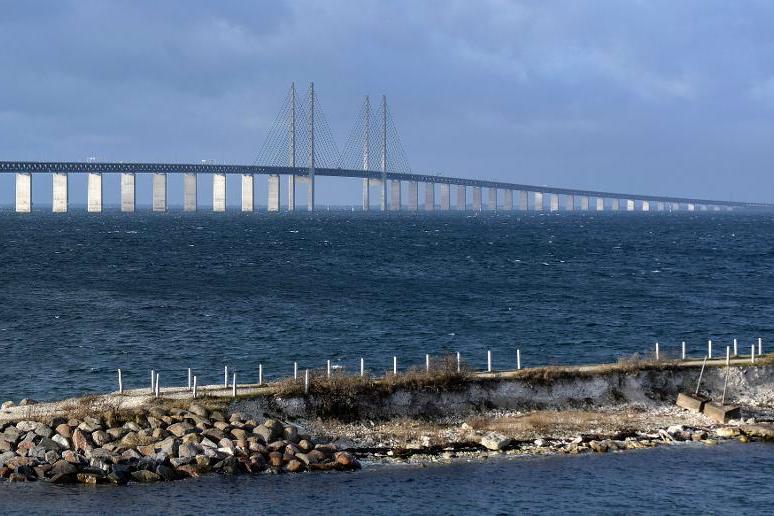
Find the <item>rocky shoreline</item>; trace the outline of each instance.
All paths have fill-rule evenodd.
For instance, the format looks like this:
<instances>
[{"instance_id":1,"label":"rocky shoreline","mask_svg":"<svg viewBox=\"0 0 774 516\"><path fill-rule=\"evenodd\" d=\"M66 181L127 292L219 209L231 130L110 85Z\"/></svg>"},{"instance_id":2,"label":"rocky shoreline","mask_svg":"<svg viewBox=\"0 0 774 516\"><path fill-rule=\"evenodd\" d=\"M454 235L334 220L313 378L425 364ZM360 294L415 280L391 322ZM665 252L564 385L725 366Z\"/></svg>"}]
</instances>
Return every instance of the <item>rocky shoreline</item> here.
<instances>
[{"instance_id":1,"label":"rocky shoreline","mask_svg":"<svg viewBox=\"0 0 774 516\"><path fill-rule=\"evenodd\" d=\"M198 404L192 404L186 409L169 409L154 407L137 414L127 421L117 421L110 415L67 419L57 418L47 423L28 420L0 425L0 477L13 482L42 480L54 483L111 484L165 481L194 477L213 472L226 474L297 473L308 471L346 471L360 468L360 463L351 453L339 450L335 444L320 441L299 433L296 426L269 419L259 423L238 413L226 415L216 410L210 411Z\"/></svg>"}]
</instances>

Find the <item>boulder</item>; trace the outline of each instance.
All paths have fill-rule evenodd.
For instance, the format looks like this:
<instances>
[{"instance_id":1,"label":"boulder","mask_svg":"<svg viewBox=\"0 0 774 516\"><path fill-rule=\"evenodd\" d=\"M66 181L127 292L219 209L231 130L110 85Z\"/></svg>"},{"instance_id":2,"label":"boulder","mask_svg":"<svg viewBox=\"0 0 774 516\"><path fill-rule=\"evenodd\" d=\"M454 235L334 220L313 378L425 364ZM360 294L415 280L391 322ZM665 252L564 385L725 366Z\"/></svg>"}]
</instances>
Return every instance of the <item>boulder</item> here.
<instances>
[{"instance_id":1,"label":"boulder","mask_svg":"<svg viewBox=\"0 0 774 516\"><path fill-rule=\"evenodd\" d=\"M85 452L94 449L89 439L85 433L79 428L72 433L73 446L76 450L80 450Z\"/></svg>"},{"instance_id":2,"label":"boulder","mask_svg":"<svg viewBox=\"0 0 774 516\"><path fill-rule=\"evenodd\" d=\"M4 410L7 409L11 408L15 406L15 404L13 401L9 400L4 402L0 405L0 409Z\"/></svg>"},{"instance_id":3,"label":"boulder","mask_svg":"<svg viewBox=\"0 0 774 516\"><path fill-rule=\"evenodd\" d=\"M41 424L35 421L19 421L16 425L16 429L23 433L33 431Z\"/></svg>"},{"instance_id":4,"label":"boulder","mask_svg":"<svg viewBox=\"0 0 774 516\"><path fill-rule=\"evenodd\" d=\"M195 432L195 427L188 423L184 422L180 422L169 426L166 430L178 437L181 437L186 434L190 433Z\"/></svg>"},{"instance_id":5,"label":"boulder","mask_svg":"<svg viewBox=\"0 0 774 516\"><path fill-rule=\"evenodd\" d=\"M289 461L286 467L286 470L291 473L296 473L301 472L305 470L305 464L298 460L293 460Z\"/></svg>"},{"instance_id":6,"label":"boulder","mask_svg":"<svg viewBox=\"0 0 774 516\"><path fill-rule=\"evenodd\" d=\"M34 430L35 434L42 437L50 438L54 433L53 429L48 426L44 424L39 424Z\"/></svg>"},{"instance_id":7,"label":"boulder","mask_svg":"<svg viewBox=\"0 0 774 516\"><path fill-rule=\"evenodd\" d=\"M158 474L154 472L146 470L136 470L138 471L133 471L130 475L134 481L146 483L159 481L162 477Z\"/></svg>"},{"instance_id":8,"label":"boulder","mask_svg":"<svg viewBox=\"0 0 774 516\"><path fill-rule=\"evenodd\" d=\"M175 471L170 467L162 464L156 467L156 473L162 480L167 481L171 481L176 479Z\"/></svg>"},{"instance_id":9,"label":"boulder","mask_svg":"<svg viewBox=\"0 0 774 516\"><path fill-rule=\"evenodd\" d=\"M720 427L715 429L715 433L718 437L723 438L731 438L739 435L741 430L737 427Z\"/></svg>"},{"instance_id":10,"label":"boulder","mask_svg":"<svg viewBox=\"0 0 774 516\"><path fill-rule=\"evenodd\" d=\"M194 457L199 454L200 450L198 446L191 444L181 444L178 448L178 454L177 452L178 457L183 458L190 457Z\"/></svg>"},{"instance_id":11,"label":"boulder","mask_svg":"<svg viewBox=\"0 0 774 516\"><path fill-rule=\"evenodd\" d=\"M191 404L188 409L188 411L194 414L203 418L207 418L209 414L208 413L208 412L205 408L200 405L196 404Z\"/></svg>"},{"instance_id":12,"label":"boulder","mask_svg":"<svg viewBox=\"0 0 774 516\"><path fill-rule=\"evenodd\" d=\"M239 428L235 428L230 431L232 437L233 435L235 439L240 440L244 440L246 439L248 434L246 430Z\"/></svg>"},{"instance_id":13,"label":"boulder","mask_svg":"<svg viewBox=\"0 0 774 516\"><path fill-rule=\"evenodd\" d=\"M770 423L767 424L763 423L756 424L750 424L742 426L741 430L748 436L757 437L769 441L774 440L774 424Z\"/></svg>"},{"instance_id":14,"label":"boulder","mask_svg":"<svg viewBox=\"0 0 774 516\"><path fill-rule=\"evenodd\" d=\"M180 441L172 437L168 437L168 438L154 444L154 446L162 452L166 453L169 457L177 457L179 448Z\"/></svg>"},{"instance_id":15,"label":"boulder","mask_svg":"<svg viewBox=\"0 0 774 516\"><path fill-rule=\"evenodd\" d=\"M62 449L68 449L70 448L70 444L69 439L65 437L58 433L57 433L50 439L59 445Z\"/></svg>"},{"instance_id":16,"label":"boulder","mask_svg":"<svg viewBox=\"0 0 774 516\"><path fill-rule=\"evenodd\" d=\"M290 425L283 428L283 439L292 442L298 442L298 429L294 426Z\"/></svg>"},{"instance_id":17,"label":"boulder","mask_svg":"<svg viewBox=\"0 0 774 516\"><path fill-rule=\"evenodd\" d=\"M504 449L511 443L511 439L501 434L494 432L490 432L481 438L480 444L486 448L493 451L499 451Z\"/></svg>"},{"instance_id":18,"label":"boulder","mask_svg":"<svg viewBox=\"0 0 774 516\"><path fill-rule=\"evenodd\" d=\"M283 454L275 451L269 453L268 458L269 465L276 468L282 466L283 460Z\"/></svg>"},{"instance_id":19,"label":"boulder","mask_svg":"<svg viewBox=\"0 0 774 516\"><path fill-rule=\"evenodd\" d=\"M345 469L355 469L360 467L360 465L353 455L347 452L338 452L335 456L335 462L341 467Z\"/></svg>"},{"instance_id":20,"label":"boulder","mask_svg":"<svg viewBox=\"0 0 774 516\"><path fill-rule=\"evenodd\" d=\"M95 445L99 447L103 446L103 445L112 440L109 435L105 431L101 430L97 430L91 434L91 438Z\"/></svg>"}]
</instances>

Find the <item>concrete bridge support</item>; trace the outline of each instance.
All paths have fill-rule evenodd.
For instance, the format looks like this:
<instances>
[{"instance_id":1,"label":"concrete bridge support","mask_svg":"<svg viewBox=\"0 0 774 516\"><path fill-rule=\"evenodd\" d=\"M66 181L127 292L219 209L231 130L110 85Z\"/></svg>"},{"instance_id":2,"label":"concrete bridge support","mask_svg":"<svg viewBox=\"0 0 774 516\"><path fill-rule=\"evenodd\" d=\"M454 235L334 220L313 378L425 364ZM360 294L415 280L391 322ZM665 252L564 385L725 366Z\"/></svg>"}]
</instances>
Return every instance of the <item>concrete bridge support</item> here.
<instances>
[{"instance_id":1,"label":"concrete bridge support","mask_svg":"<svg viewBox=\"0 0 774 516\"><path fill-rule=\"evenodd\" d=\"M614 199L611 199L611 211L619 211L620 207L620 200L616 198L612 198Z\"/></svg>"},{"instance_id":2,"label":"concrete bridge support","mask_svg":"<svg viewBox=\"0 0 774 516\"><path fill-rule=\"evenodd\" d=\"M251 174L243 174L241 177L241 212L250 212L254 211L254 176Z\"/></svg>"},{"instance_id":3,"label":"concrete bridge support","mask_svg":"<svg viewBox=\"0 0 774 516\"><path fill-rule=\"evenodd\" d=\"M542 211L543 209L543 193L541 192L534 192L533 202L534 210L537 211Z\"/></svg>"},{"instance_id":4,"label":"concrete bridge support","mask_svg":"<svg viewBox=\"0 0 774 516\"><path fill-rule=\"evenodd\" d=\"M435 187L434 183L425 183L425 205L424 207L425 211L435 211Z\"/></svg>"},{"instance_id":5,"label":"concrete bridge support","mask_svg":"<svg viewBox=\"0 0 774 516\"><path fill-rule=\"evenodd\" d=\"M311 212L315 210L315 178L313 174L311 174L306 178L307 190L307 211Z\"/></svg>"},{"instance_id":6,"label":"concrete bridge support","mask_svg":"<svg viewBox=\"0 0 774 516\"><path fill-rule=\"evenodd\" d=\"M268 191L267 208L269 212L280 212L280 175L268 175Z\"/></svg>"},{"instance_id":7,"label":"concrete bridge support","mask_svg":"<svg viewBox=\"0 0 774 516\"><path fill-rule=\"evenodd\" d=\"M679 203L675 202L673 202L669 204L671 205L670 211L679 211L680 208Z\"/></svg>"},{"instance_id":8,"label":"concrete bridge support","mask_svg":"<svg viewBox=\"0 0 774 516\"><path fill-rule=\"evenodd\" d=\"M400 211L401 207L401 184L399 180L391 180L390 185L390 192L391 198L390 207L391 211Z\"/></svg>"},{"instance_id":9,"label":"concrete bridge support","mask_svg":"<svg viewBox=\"0 0 774 516\"><path fill-rule=\"evenodd\" d=\"M589 206L590 200L588 196L581 196L580 199L580 207L581 211L587 211L589 210Z\"/></svg>"},{"instance_id":10,"label":"concrete bridge support","mask_svg":"<svg viewBox=\"0 0 774 516\"><path fill-rule=\"evenodd\" d=\"M648 200L643 200L641 206L641 210L644 212L650 211L650 204Z\"/></svg>"},{"instance_id":11,"label":"concrete bridge support","mask_svg":"<svg viewBox=\"0 0 774 516\"><path fill-rule=\"evenodd\" d=\"M596 200L596 211L604 211L604 198L600 197L597 197Z\"/></svg>"},{"instance_id":12,"label":"concrete bridge support","mask_svg":"<svg viewBox=\"0 0 774 516\"><path fill-rule=\"evenodd\" d=\"M497 211L497 188L488 188L487 209L491 211Z\"/></svg>"},{"instance_id":13,"label":"concrete bridge support","mask_svg":"<svg viewBox=\"0 0 774 516\"><path fill-rule=\"evenodd\" d=\"M467 207L467 187L464 185L457 185L457 196L456 209L459 211L465 211Z\"/></svg>"},{"instance_id":14,"label":"concrete bridge support","mask_svg":"<svg viewBox=\"0 0 774 516\"><path fill-rule=\"evenodd\" d=\"M558 194L550 194L550 211L554 212L559 210L559 198Z\"/></svg>"},{"instance_id":15,"label":"concrete bridge support","mask_svg":"<svg viewBox=\"0 0 774 516\"><path fill-rule=\"evenodd\" d=\"M450 196L450 186L447 182L439 184L440 204L440 211L449 211L451 207Z\"/></svg>"},{"instance_id":16,"label":"concrete bridge support","mask_svg":"<svg viewBox=\"0 0 774 516\"><path fill-rule=\"evenodd\" d=\"M197 175L192 173L185 173L183 179L184 194L183 207L185 212L197 212Z\"/></svg>"},{"instance_id":17,"label":"concrete bridge support","mask_svg":"<svg viewBox=\"0 0 774 516\"><path fill-rule=\"evenodd\" d=\"M69 190L68 183L68 173L54 173L52 179L52 211L55 213L66 213L68 210Z\"/></svg>"},{"instance_id":18,"label":"concrete bridge support","mask_svg":"<svg viewBox=\"0 0 774 516\"><path fill-rule=\"evenodd\" d=\"M90 212L97 213L102 212L103 206L103 194L102 173L89 173L87 181L87 211Z\"/></svg>"},{"instance_id":19,"label":"concrete bridge support","mask_svg":"<svg viewBox=\"0 0 774 516\"><path fill-rule=\"evenodd\" d=\"M565 205L566 211L574 211L575 205L575 196L571 194L570 194L566 196L566 201Z\"/></svg>"},{"instance_id":20,"label":"concrete bridge support","mask_svg":"<svg viewBox=\"0 0 774 516\"><path fill-rule=\"evenodd\" d=\"M474 186L472 189L472 207L473 211L482 211L482 192L481 187Z\"/></svg>"},{"instance_id":21,"label":"concrete bridge support","mask_svg":"<svg viewBox=\"0 0 774 516\"><path fill-rule=\"evenodd\" d=\"M134 173L121 173L121 211L127 213L133 213L136 208L136 190L135 186L136 182L136 177Z\"/></svg>"},{"instance_id":22,"label":"concrete bridge support","mask_svg":"<svg viewBox=\"0 0 774 516\"><path fill-rule=\"evenodd\" d=\"M288 175L288 211L295 211L296 207L296 195L297 175ZM279 183L277 188L279 196ZM276 211L280 211L278 207ZM277 203L279 207L279 200ZM279 175L278 178L278 184L279 182Z\"/></svg>"},{"instance_id":23,"label":"concrete bridge support","mask_svg":"<svg viewBox=\"0 0 774 516\"><path fill-rule=\"evenodd\" d=\"M507 189L505 191L504 189L503 210L506 211L513 211L513 190Z\"/></svg>"},{"instance_id":24,"label":"concrete bridge support","mask_svg":"<svg viewBox=\"0 0 774 516\"><path fill-rule=\"evenodd\" d=\"M362 188L362 211L370 211L370 183L368 178L364 178Z\"/></svg>"},{"instance_id":25,"label":"concrete bridge support","mask_svg":"<svg viewBox=\"0 0 774 516\"><path fill-rule=\"evenodd\" d=\"M212 175L213 183L213 212L226 212L226 178L225 174L219 173L215 173Z\"/></svg>"},{"instance_id":26,"label":"concrete bridge support","mask_svg":"<svg viewBox=\"0 0 774 516\"><path fill-rule=\"evenodd\" d=\"M418 211L418 183L415 181L408 181L408 193L407 206L408 210L414 212Z\"/></svg>"},{"instance_id":27,"label":"concrete bridge support","mask_svg":"<svg viewBox=\"0 0 774 516\"><path fill-rule=\"evenodd\" d=\"M15 211L19 213L30 213L32 206L31 193L32 195L32 173L16 173L15 188Z\"/></svg>"},{"instance_id":28,"label":"concrete bridge support","mask_svg":"<svg viewBox=\"0 0 774 516\"><path fill-rule=\"evenodd\" d=\"M664 211L665 207L665 206L664 202L659 201L657 202L656 203L656 211Z\"/></svg>"},{"instance_id":29,"label":"concrete bridge support","mask_svg":"<svg viewBox=\"0 0 774 516\"><path fill-rule=\"evenodd\" d=\"M690 211L694 211L695 209L695 205L692 203L688 203L687 206L687 210Z\"/></svg>"},{"instance_id":30,"label":"concrete bridge support","mask_svg":"<svg viewBox=\"0 0 774 516\"><path fill-rule=\"evenodd\" d=\"M518 193L518 209L522 211L528 211L528 191L519 190Z\"/></svg>"},{"instance_id":31,"label":"concrete bridge support","mask_svg":"<svg viewBox=\"0 0 774 516\"><path fill-rule=\"evenodd\" d=\"M152 211L157 212L167 212L167 177L166 173L154 173L152 183Z\"/></svg>"},{"instance_id":32,"label":"concrete bridge support","mask_svg":"<svg viewBox=\"0 0 774 516\"><path fill-rule=\"evenodd\" d=\"M627 199L626 202L626 211L634 211L635 207L635 201L633 200Z\"/></svg>"}]
</instances>

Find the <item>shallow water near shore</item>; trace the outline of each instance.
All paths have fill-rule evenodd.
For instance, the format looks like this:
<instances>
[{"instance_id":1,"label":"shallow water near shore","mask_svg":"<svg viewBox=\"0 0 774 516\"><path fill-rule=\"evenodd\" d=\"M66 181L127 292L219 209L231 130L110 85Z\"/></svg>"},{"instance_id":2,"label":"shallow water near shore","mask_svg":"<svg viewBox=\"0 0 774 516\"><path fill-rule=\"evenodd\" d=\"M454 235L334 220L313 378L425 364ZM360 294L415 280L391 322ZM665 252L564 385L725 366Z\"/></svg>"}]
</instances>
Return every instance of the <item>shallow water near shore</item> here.
<instances>
[{"instance_id":1,"label":"shallow water near shore","mask_svg":"<svg viewBox=\"0 0 774 516\"><path fill-rule=\"evenodd\" d=\"M363 355L367 368L381 375L398 355L400 368L423 365L425 355L458 352L475 368L485 368L487 348L493 350L494 368L514 368L515 349L520 347L524 366L608 362L636 353L650 354L657 339L665 356L679 354L680 340L687 340L691 354L701 355L710 336L720 349L738 336L744 352L757 336L770 337L774 318L774 218L769 214L461 214L436 215L329 213L270 216L266 214L104 213L96 216L80 211L55 215L43 212L24 215L0 212L0 400L30 397L41 401L116 389L116 368L123 368L125 387L146 387L150 369L160 371L161 386L186 383L186 367L192 367L201 384L222 382L224 364L238 371L240 381L256 382L259 362L268 378L291 374L293 360L302 368L323 367L327 359L353 371Z\"/></svg>"},{"instance_id":2,"label":"shallow water near shore","mask_svg":"<svg viewBox=\"0 0 774 516\"><path fill-rule=\"evenodd\" d=\"M290 514L316 513L323 509L341 513L399 514L534 513L588 514L593 513L708 513L759 514L769 511L774 501L770 484L774 474L774 445L763 443L726 443L716 446L692 444L619 453L519 458L498 458L480 462L427 465L374 465L353 473L242 476L232 477L216 475L165 484L146 485L132 484L122 487L53 486L39 482L34 484L0 483L0 500L4 514L91 514L108 513L135 514Z\"/></svg>"}]
</instances>

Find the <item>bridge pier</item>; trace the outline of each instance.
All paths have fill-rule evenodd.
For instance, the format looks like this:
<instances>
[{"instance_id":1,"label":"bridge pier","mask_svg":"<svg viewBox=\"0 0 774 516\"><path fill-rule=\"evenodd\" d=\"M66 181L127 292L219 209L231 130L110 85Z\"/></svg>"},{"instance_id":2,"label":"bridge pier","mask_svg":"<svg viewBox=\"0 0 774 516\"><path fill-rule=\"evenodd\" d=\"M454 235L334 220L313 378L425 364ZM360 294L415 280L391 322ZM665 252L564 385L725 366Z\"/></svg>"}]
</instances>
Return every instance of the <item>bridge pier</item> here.
<instances>
[{"instance_id":1,"label":"bridge pier","mask_svg":"<svg viewBox=\"0 0 774 516\"><path fill-rule=\"evenodd\" d=\"M688 203L687 206L687 210L690 211L694 211L695 209L695 205L692 203Z\"/></svg>"},{"instance_id":2,"label":"bridge pier","mask_svg":"<svg viewBox=\"0 0 774 516\"><path fill-rule=\"evenodd\" d=\"M386 179L380 179L375 181L379 189L379 201L380 211L387 211L387 184Z\"/></svg>"},{"instance_id":3,"label":"bridge pier","mask_svg":"<svg viewBox=\"0 0 774 516\"><path fill-rule=\"evenodd\" d=\"M407 206L408 210L414 212L418 211L418 182L414 181L408 181L408 193Z\"/></svg>"},{"instance_id":4,"label":"bridge pier","mask_svg":"<svg viewBox=\"0 0 774 516\"><path fill-rule=\"evenodd\" d=\"M626 202L626 211L634 211L635 207L635 201L630 199L627 199Z\"/></svg>"},{"instance_id":5,"label":"bridge pier","mask_svg":"<svg viewBox=\"0 0 774 516\"><path fill-rule=\"evenodd\" d=\"M21 172L16 173L15 184L15 211L18 213L30 213L32 208L32 202L31 198L32 190L32 174L28 172Z\"/></svg>"},{"instance_id":6,"label":"bridge pier","mask_svg":"<svg viewBox=\"0 0 774 516\"><path fill-rule=\"evenodd\" d=\"M242 174L241 179L241 212L250 212L254 211L254 176L251 174Z\"/></svg>"},{"instance_id":7,"label":"bridge pier","mask_svg":"<svg viewBox=\"0 0 774 516\"><path fill-rule=\"evenodd\" d=\"M66 213L68 210L69 192L68 181L68 173L54 173L52 177L52 209L53 213Z\"/></svg>"},{"instance_id":8,"label":"bridge pier","mask_svg":"<svg viewBox=\"0 0 774 516\"><path fill-rule=\"evenodd\" d=\"M559 210L559 198L558 194L553 193L551 194L550 195L550 212L554 212Z\"/></svg>"},{"instance_id":9,"label":"bridge pier","mask_svg":"<svg viewBox=\"0 0 774 516\"><path fill-rule=\"evenodd\" d=\"M456 209L459 211L465 211L467 207L467 187L464 185L457 185L457 196Z\"/></svg>"},{"instance_id":10,"label":"bridge pier","mask_svg":"<svg viewBox=\"0 0 774 516\"><path fill-rule=\"evenodd\" d=\"M197 175L193 173L185 173L183 179L184 196L183 203L183 208L185 212L197 212Z\"/></svg>"},{"instance_id":11,"label":"bridge pier","mask_svg":"<svg viewBox=\"0 0 774 516\"><path fill-rule=\"evenodd\" d=\"M543 193L541 192L534 192L533 199L533 207L535 211L543 211Z\"/></svg>"},{"instance_id":12,"label":"bridge pier","mask_svg":"<svg viewBox=\"0 0 774 516\"><path fill-rule=\"evenodd\" d=\"M611 211L619 211L620 207L620 200L616 198L612 198L614 199L611 199Z\"/></svg>"},{"instance_id":13,"label":"bridge pier","mask_svg":"<svg viewBox=\"0 0 774 516\"><path fill-rule=\"evenodd\" d=\"M487 209L490 211L497 211L497 188L487 188L488 192Z\"/></svg>"},{"instance_id":14,"label":"bridge pier","mask_svg":"<svg viewBox=\"0 0 774 516\"><path fill-rule=\"evenodd\" d=\"M213 212L226 212L226 176L222 173L213 173L212 177L213 183L213 198L212 205Z\"/></svg>"},{"instance_id":15,"label":"bridge pier","mask_svg":"<svg viewBox=\"0 0 774 516\"><path fill-rule=\"evenodd\" d=\"M312 212L315 208L315 176L312 170L309 175L306 179L307 189L307 211Z\"/></svg>"},{"instance_id":16,"label":"bridge pier","mask_svg":"<svg viewBox=\"0 0 774 516\"><path fill-rule=\"evenodd\" d=\"M427 182L425 185L425 205L424 207L425 211L435 211L435 187L434 183Z\"/></svg>"},{"instance_id":17,"label":"bridge pier","mask_svg":"<svg viewBox=\"0 0 774 516\"><path fill-rule=\"evenodd\" d=\"M268 191L267 208L269 212L280 212L280 175L268 175Z\"/></svg>"},{"instance_id":18,"label":"bridge pier","mask_svg":"<svg viewBox=\"0 0 774 516\"><path fill-rule=\"evenodd\" d=\"M99 213L102 212L103 206L103 196L102 173L89 173L87 181L87 212Z\"/></svg>"},{"instance_id":19,"label":"bridge pier","mask_svg":"<svg viewBox=\"0 0 774 516\"><path fill-rule=\"evenodd\" d=\"M528 192L521 189L518 193L518 209L522 211L528 211Z\"/></svg>"},{"instance_id":20,"label":"bridge pier","mask_svg":"<svg viewBox=\"0 0 774 516\"><path fill-rule=\"evenodd\" d=\"M656 211L664 211L665 207L665 206L664 202L660 201L657 201L656 204Z\"/></svg>"},{"instance_id":21,"label":"bridge pier","mask_svg":"<svg viewBox=\"0 0 774 516\"><path fill-rule=\"evenodd\" d=\"M475 186L472 189L472 207L473 211L482 211L482 192L481 187Z\"/></svg>"},{"instance_id":22,"label":"bridge pier","mask_svg":"<svg viewBox=\"0 0 774 516\"><path fill-rule=\"evenodd\" d=\"M447 182L439 184L440 202L440 211L449 211L451 206L450 195L450 186Z\"/></svg>"},{"instance_id":23,"label":"bridge pier","mask_svg":"<svg viewBox=\"0 0 774 516\"><path fill-rule=\"evenodd\" d=\"M575 198L573 194L568 194L566 197L566 203L565 205L566 211L574 211L575 205Z\"/></svg>"},{"instance_id":24,"label":"bridge pier","mask_svg":"<svg viewBox=\"0 0 774 516\"><path fill-rule=\"evenodd\" d=\"M647 212L650 211L650 204L648 200L643 200L641 205L641 209L643 212Z\"/></svg>"},{"instance_id":25,"label":"bridge pier","mask_svg":"<svg viewBox=\"0 0 774 516\"><path fill-rule=\"evenodd\" d=\"M152 183L152 211L157 212L167 212L167 177L166 173L154 173Z\"/></svg>"},{"instance_id":26,"label":"bridge pier","mask_svg":"<svg viewBox=\"0 0 774 516\"><path fill-rule=\"evenodd\" d=\"M503 210L505 211L513 211L513 190L509 189L504 189Z\"/></svg>"},{"instance_id":27,"label":"bridge pier","mask_svg":"<svg viewBox=\"0 0 774 516\"><path fill-rule=\"evenodd\" d=\"M399 180L391 180L390 184L391 188L390 195L391 193L391 200L390 209L393 211L400 211L401 207L401 184Z\"/></svg>"},{"instance_id":28,"label":"bridge pier","mask_svg":"<svg viewBox=\"0 0 774 516\"><path fill-rule=\"evenodd\" d=\"M581 211L588 211L589 209L589 205L590 201L589 196L581 196L580 199L580 207Z\"/></svg>"},{"instance_id":29,"label":"bridge pier","mask_svg":"<svg viewBox=\"0 0 774 516\"><path fill-rule=\"evenodd\" d=\"M679 203L675 202L671 202L670 205L670 211L679 211L680 208Z\"/></svg>"},{"instance_id":30,"label":"bridge pier","mask_svg":"<svg viewBox=\"0 0 774 516\"><path fill-rule=\"evenodd\" d=\"M120 190L121 200L121 211L127 213L134 213L136 204L135 175L134 173L122 173L121 176Z\"/></svg>"},{"instance_id":31,"label":"bridge pier","mask_svg":"<svg viewBox=\"0 0 774 516\"><path fill-rule=\"evenodd\" d=\"M364 178L362 183L362 209L364 212L370 210L370 184L368 178Z\"/></svg>"},{"instance_id":32,"label":"bridge pier","mask_svg":"<svg viewBox=\"0 0 774 516\"><path fill-rule=\"evenodd\" d=\"M288 175L288 211L295 211L296 199L296 194L297 176L293 174ZM275 176L278 178L277 193L278 197L280 195L279 180L279 176ZM279 211L279 199L277 202L277 210L273 211Z\"/></svg>"},{"instance_id":33,"label":"bridge pier","mask_svg":"<svg viewBox=\"0 0 774 516\"><path fill-rule=\"evenodd\" d=\"M604 211L604 198L600 197L597 197L596 200L596 211Z\"/></svg>"}]
</instances>

